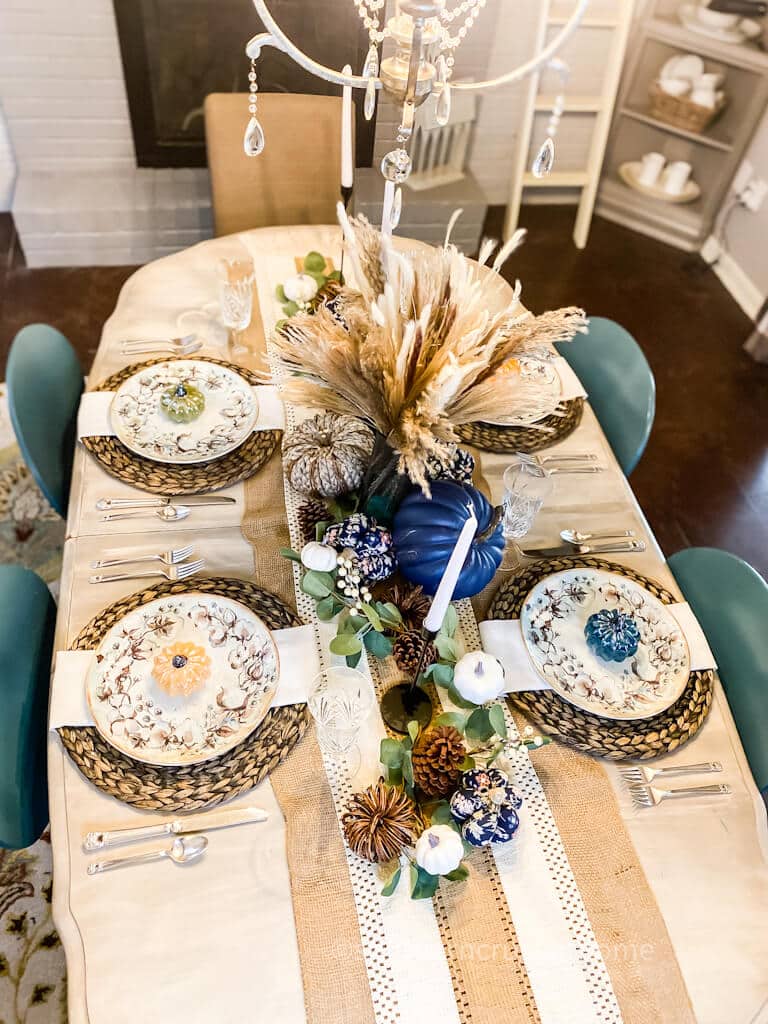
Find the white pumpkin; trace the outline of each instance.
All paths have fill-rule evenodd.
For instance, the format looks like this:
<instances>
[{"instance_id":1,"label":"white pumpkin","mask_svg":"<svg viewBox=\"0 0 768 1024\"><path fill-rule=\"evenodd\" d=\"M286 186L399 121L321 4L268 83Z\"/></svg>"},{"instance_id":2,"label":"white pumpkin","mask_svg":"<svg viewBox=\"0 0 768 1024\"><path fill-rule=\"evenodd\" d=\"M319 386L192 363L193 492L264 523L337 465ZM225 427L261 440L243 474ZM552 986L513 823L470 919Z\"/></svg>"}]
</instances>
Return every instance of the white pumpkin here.
<instances>
[{"instance_id":1,"label":"white pumpkin","mask_svg":"<svg viewBox=\"0 0 768 1024\"><path fill-rule=\"evenodd\" d=\"M287 279L283 285L283 292L288 300L301 304L310 302L315 296L318 290L318 285L315 279L307 274L301 273Z\"/></svg>"},{"instance_id":2,"label":"white pumpkin","mask_svg":"<svg viewBox=\"0 0 768 1024\"><path fill-rule=\"evenodd\" d=\"M503 692L505 683L504 670L498 659L482 651L473 651L465 654L456 665L454 671L454 686L463 699L478 705L494 700Z\"/></svg>"},{"instance_id":3,"label":"white pumpkin","mask_svg":"<svg viewBox=\"0 0 768 1024\"><path fill-rule=\"evenodd\" d=\"M416 864L431 875L445 875L459 867L464 855L464 849L461 837L457 831L447 825L433 825L422 833L415 846L415 852Z\"/></svg>"},{"instance_id":4,"label":"white pumpkin","mask_svg":"<svg viewBox=\"0 0 768 1024\"><path fill-rule=\"evenodd\" d=\"M318 542L310 542L305 544L301 551L300 556L302 564L308 569L324 572L330 572L336 567L337 561L337 552L331 546Z\"/></svg>"}]
</instances>

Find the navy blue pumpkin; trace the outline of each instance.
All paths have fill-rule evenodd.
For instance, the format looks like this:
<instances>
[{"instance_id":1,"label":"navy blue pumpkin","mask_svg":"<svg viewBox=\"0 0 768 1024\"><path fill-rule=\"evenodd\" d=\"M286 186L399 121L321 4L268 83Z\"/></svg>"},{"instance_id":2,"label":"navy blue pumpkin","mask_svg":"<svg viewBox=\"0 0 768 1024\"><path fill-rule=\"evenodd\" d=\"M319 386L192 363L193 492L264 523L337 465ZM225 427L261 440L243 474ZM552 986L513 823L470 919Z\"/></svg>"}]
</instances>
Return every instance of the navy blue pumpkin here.
<instances>
[{"instance_id":1,"label":"navy blue pumpkin","mask_svg":"<svg viewBox=\"0 0 768 1024\"><path fill-rule=\"evenodd\" d=\"M490 582L502 561L504 542L501 523L495 523L495 510L482 493L470 485L446 481L436 481L431 484L432 498L426 498L418 487L407 494L396 512L392 531L399 568L404 578L423 587L424 592L430 595L435 593L465 521L474 513L478 523L478 530L459 577L454 594L455 600L476 595Z\"/></svg>"}]
</instances>

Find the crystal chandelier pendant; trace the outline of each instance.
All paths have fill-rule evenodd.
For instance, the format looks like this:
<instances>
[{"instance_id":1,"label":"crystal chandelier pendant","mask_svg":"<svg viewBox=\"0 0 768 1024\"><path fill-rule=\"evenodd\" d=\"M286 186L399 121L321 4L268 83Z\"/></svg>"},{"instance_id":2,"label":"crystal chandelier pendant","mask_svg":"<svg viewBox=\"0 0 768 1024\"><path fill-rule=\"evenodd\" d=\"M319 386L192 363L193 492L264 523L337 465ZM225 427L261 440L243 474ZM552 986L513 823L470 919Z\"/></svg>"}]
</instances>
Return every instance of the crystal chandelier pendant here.
<instances>
[{"instance_id":1,"label":"crystal chandelier pendant","mask_svg":"<svg viewBox=\"0 0 768 1024\"><path fill-rule=\"evenodd\" d=\"M403 201L402 190L399 186L395 191L390 214L390 228L393 232L399 224L402 211L402 203Z\"/></svg>"},{"instance_id":2,"label":"crystal chandelier pendant","mask_svg":"<svg viewBox=\"0 0 768 1024\"><path fill-rule=\"evenodd\" d=\"M246 156L253 157L260 155L264 149L265 141L263 130L256 116L251 116L246 128L243 145Z\"/></svg>"},{"instance_id":3,"label":"crystal chandelier pendant","mask_svg":"<svg viewBox=\"0 0 768 1024\"><path fill-rule=\"evenodd\" d=\"M384 178L397 184L404 182L411 173L412 163L411 159L408 153L405 149L400 148L391 151L384 156L381 165L381 172Z\"/></svg>"},{"instance_id":4,"label":"crystal chandelier pendant","mask_svg":"<svg viewBox=\"0 0 768 1024\"><path fill-rule=\"evenodd\" d=\"M375 45L371 44L365 60L362 73L362 77L368 79L365 95L364 106L364 115L366 120L370 121L373 117L376 105L376 79L379 73L379 61L378 52Z\"/></svg>"},{"instance_id":5,"label":"crystal chandelier pendant","mask_svg":"<svg viewBox=\"0 0 768 1024\"><path fill-rule=\"evenodd\" d=\"M435 119L438 126L443 127L447 125L450 119L451 107L451 91L448 79L448 68L444 57L442 54L438 57L437 64L437 82L443 86L438 97L435 110Z\"/></svg>"},{"instance_id":6,"label":"crystal chandelier pendant","mask_svg":"<svg viewBox=\"0 0 768 1024\"><path fill-rule=\"evenodd\" d=\"M554 143L552 137L547 137L538 152L532 164L532 173L537 178L545 178L551 171L554 163L555 151Z\"/></svg>"}]
</instances>

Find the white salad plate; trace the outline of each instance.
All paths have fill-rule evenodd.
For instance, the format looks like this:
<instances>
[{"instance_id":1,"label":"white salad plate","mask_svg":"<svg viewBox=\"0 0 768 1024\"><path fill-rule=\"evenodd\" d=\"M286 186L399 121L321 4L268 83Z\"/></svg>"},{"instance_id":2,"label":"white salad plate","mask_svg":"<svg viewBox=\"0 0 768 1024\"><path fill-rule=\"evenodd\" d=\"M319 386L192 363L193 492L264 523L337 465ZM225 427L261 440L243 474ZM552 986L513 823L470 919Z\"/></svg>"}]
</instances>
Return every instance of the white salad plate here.
<instances>
[{"instance_id":1,"label":"white salad plate","mask_svg":"<svg viewBox=\"0 0 768 1024\"><path fill-rule=\"evenodd\" d=\"M265 717L277 688L279 672L278 652L271 633L261 619L244 606L230 599L196 592L158 598L130 612L104 635L86 680L86 697L97 729L108 742L129 757L155 765L192 765L221 755L246 738Z\"/></svg>"},{"instance_id":2,"label":"white salad plate","mask_svg":"<svg viewBox=\"0 0 768 1024\"><path fill-rule=\"evenodd\" d=\"M684 691L690 674L690 650L679 624L669 609L639 584L623 576L585 567L558 572L540 581L529 593L521 613L521 624L525 646L537 672L559 696L583 710L608 719L639 720L659 714L672 705ZM594 644L588 644L585 632L590 617L601 612L621 615L621 639L627 643L630 630L637 647L619 660L623 648L614 652L614 660L596 652Z\"/></svg>"},{"instance_id":3,"label":"white salad plate","mask_svg":"<svg viewBox=\"0 0 768 1024\"><path fill-rule=\"evenodd\" d=\"M258 415L258 404L251 385L233 369L201 360L181 359L159 363L138 372L126 380L116 392L110 407L111 425L118 439L131 451L150 460L170 464L199 464L221 457L239 447L253 431ZM192 386L203 394L205 401L204 410L190 423L173 422L160 405L165 392L179 386Z\"/></svg>"}]
</instances>

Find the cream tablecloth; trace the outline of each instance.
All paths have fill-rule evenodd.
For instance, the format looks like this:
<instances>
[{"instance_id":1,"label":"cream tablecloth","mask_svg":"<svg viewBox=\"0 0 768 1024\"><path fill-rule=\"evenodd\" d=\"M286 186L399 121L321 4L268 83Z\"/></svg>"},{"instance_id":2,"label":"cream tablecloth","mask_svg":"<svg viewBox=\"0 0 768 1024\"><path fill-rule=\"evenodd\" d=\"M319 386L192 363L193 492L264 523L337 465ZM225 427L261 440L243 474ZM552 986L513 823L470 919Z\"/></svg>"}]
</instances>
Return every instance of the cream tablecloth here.
<instances>
[{"instance_id":1,"label":"cream tablecloth","mask_svg":"<svg viewBox=\"0 0 768 1024\"><path fill-rule=\"evenodd\" d=\"M88 828L143 822L151 815L133 810L98 792L82 778L52 734L48 747L54 868L54 915L68 956L70 1021L96 1024L184 1020L185 1024L255 1020L300 1024L305 1018L281 817L268 781L239 801L268 808L272 814L255 839L249 828L235 829L180 881L174 877L174 903L162 900L168 865L145 871L144 919L126 906L127 872L88 879L80 842ZM650 812L634 812L620 787L615 769L609 768L631 837L665 920L700 1024L735 1024L768 1020L768 833L764 807L754 785L723 693L718 685L711 715L698 736L668 762L720 760L734 795L717 802L671 802ZM187 542L196 534L208 560L207 571L247 577L253 573L253 551L238 530L243 511L243 485L227 488L237 504L226 508L196 509L190 519L160 530L151 517L104 525L94 507L98 496L131 496L133 490L110 477L79 448L75 460L57 632L57 648L67 648L84 624L106 604L137 589L132 582L90 587L85 581L88 563L108 548L160 549ZM315 249L338 258L338 228L272 228L205 243L143 267L124 286L116 310L106 325L92 371L95 381L127 365L118 341L130 337L156 338L181 333L185 314L215 299L215 258L244 245L254 258L262 313L267 328L280 315L273 288L292 271L294 257ZM612 556L676 589L662 555L590 409L579 429L556 450L597 452L607 471L590 477L562 475L527 544L553 544L562 527L599 528L611 524L633 529L649 543L644 555ZM175 935L184 936L189 970L168 972L162 954ZM530 972L545 968L546 941L531 950ZM505 457L484 454L481 467L494 479ZM625 950L602 949L604 959L630 954ZM206 349L202 354L225 356L221 349ZM197 898L184 901L184 887Z\"/></svg>"}]
</instances>

